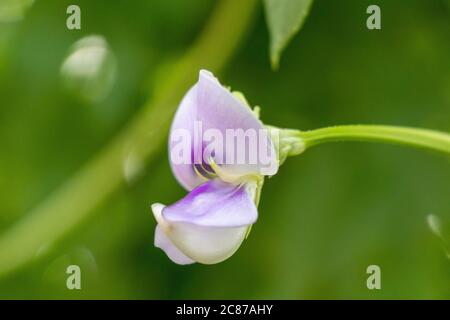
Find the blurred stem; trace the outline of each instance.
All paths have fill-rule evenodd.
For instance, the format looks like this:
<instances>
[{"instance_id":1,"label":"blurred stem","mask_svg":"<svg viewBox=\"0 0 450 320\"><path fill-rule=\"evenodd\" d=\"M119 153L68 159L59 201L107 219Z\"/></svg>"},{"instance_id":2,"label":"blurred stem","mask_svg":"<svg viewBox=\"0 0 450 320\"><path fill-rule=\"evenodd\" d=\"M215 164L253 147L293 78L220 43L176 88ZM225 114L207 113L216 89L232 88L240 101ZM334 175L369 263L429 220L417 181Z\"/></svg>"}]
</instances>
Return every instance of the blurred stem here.
<instances>
[{"instance_id":1,"label":"blurred stem","mask_svg":"<svg viewBox=\"0 0 450 320\"><path fill-rule=\"evenodd\" d=\"M171 118L182 96L196 81L199 69L204 68L218 72L229 59L241 41L250 24L258 2L257 0L222 0L218 4L200 36L193 45L179 61L161 70L158 74L154 97L142 109L121 133L70 180L11 228L4 233L0 239L0 277L31 261L42 248L53 244L82 222L97 206L109 196L124 182L123 167L124 160L129 154L143 162L148 163L164 143Z\"/></svg>"},{"instance_id":2,"label":"blurred stem","mask_svg":"<svg viewBox=\"0 0 450 320\"><path fill-rule=\"evenodd\" d=\"M305 149L317 145L328 142L343 141L367 141L389 143L398 144L438 151L446 154L450 154L450 134L442 132L417 128L377 125L342 125L317 129L309 131L298 131L297 134L303 141Z\"/></svg>"}]
</instances>

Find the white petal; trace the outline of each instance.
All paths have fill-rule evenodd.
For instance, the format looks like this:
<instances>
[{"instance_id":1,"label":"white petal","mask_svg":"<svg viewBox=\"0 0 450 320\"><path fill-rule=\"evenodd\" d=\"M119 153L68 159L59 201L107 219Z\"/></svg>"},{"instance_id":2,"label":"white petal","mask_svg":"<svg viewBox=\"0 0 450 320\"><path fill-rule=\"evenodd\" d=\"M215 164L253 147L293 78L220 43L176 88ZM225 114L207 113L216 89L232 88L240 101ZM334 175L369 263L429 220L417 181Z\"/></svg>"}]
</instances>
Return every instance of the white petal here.
<instances>
[{"instance_id":1,"label":"white petal","mask_svg":"<svg viewBox=\"0 0 450 320\"><path fill-rule=\"evenodd\" d=\"M196 262L188 257L179 250L164 233L158 224L155 229L155 236L154 243L155 247L162 249L171 260L176 263L182 265L191 264Z\"/></svg>"},{"instance_id":2,"label":"white petal","mask_svg":"<svg viewBox=\"0 0 450 320\"><path fill-rule=\"evenodd\" d=\"M163 249L166 253L174 262L179 263L178 261L186 261L177 254L179 253L197 262L205 264L211 264L218 263L232 256L239 247L244 239L249 226L231 227L206 227L184 222L171 222L164 219L161 211L166 207L161 204L153 204L152 209L155 217L158 223L158 226L173 246L161 246L155 245Z\"/></svg>"},{"instance_id":3,"label":"white petal","mask_svg":"<svg viewBox=\"0 0 450 320\"><path fill-rule=\"evenodd\" d=\"M234 254L241 244L244 239L247 232L248 226L238 227L206 227L185 223L178 222L172 223L168 235L174 244L184 253L196 261L205 264L214 264L225 260Z\"/></svg>"}]
</instances>

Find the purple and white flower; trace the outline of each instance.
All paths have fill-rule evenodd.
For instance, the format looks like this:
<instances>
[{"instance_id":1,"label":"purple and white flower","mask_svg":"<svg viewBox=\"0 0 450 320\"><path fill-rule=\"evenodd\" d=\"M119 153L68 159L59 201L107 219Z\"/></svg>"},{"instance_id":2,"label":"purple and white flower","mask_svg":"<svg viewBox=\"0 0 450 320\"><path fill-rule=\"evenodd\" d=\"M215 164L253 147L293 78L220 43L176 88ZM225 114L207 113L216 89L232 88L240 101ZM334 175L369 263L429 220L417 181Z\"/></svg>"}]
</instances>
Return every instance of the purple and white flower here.
<instances>
[{"instance_id":1,"label":"purple and white flower","mask_svg":"<svg viewBox=\"0 0 450 320\"><path fill-rule=\"evenodd\" d=\"M257 112L251 109L242 97L222 86L210 72L202 70L197 83L190 89L182 100L173 121L169 138L169 157L173 173L181 185L190 192L187 196L172 205L166 206L157 203L152 205L152 210L157 222L155 233L155 246L161 248L173 262L180 264L188 264L196 262L207 264L218 263L230 257L239 247L248 233L250 227L258 219L257 204L264 177L274 175L278 169L278 160L275 146L268 131L258 117ZM225 140L217 143L217 136L228 137L230 130L245 133L242 140L230 148L230 141ZM195 128L199 122L204 131L214 130L214 139L207 135L198 135ZM182 158L190 161L179 162L173 157L183 151ZM224 161L239 155L247 161ZM188 136L187 140L179 140L183 134ZM259 134L250 135L253 131ZM258 157L250 157L256 153ZM232 152L233 157L228 157Z\"/></svg>"}]
</instances>

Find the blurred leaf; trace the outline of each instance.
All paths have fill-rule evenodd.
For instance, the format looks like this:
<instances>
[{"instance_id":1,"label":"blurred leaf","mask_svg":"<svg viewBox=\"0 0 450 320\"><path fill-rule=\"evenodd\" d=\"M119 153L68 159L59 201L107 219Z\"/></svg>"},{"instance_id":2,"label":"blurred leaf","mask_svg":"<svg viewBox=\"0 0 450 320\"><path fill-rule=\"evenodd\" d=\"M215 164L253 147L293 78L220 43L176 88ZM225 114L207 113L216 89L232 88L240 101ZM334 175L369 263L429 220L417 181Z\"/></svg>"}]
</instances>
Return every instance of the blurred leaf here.
<instances>
[{"instance_id":1,"label":"blurred leaf","mask_svg":"<svg viewBox=\"0 0 450 320\"><path fill-rule=\"evenodd\" d=\"M148 163L156 154L163 142L173 114L178 103L196 78L199 69L206 68L217 72L227 61L242 39L249 24L252 20L256 0L248 1L232 0L220 2L208 21L207 26L184 56L178 62L171 65L173 72L167 72L165 77L159 81L155 91L159 93L150 99L130 123L113 141L102 150L72 178L55 191L20 222L9 228L0 237L0 277L32 261L41 246L57 242L78 225L103 201L109 196L126 180L130 178L129 172L124 176L124 164L129 156L124 159L124 149L136 150L133 156ZM228 24L231 18L235 19L231 28ZM220 39L214 36L220 32Z\"/></svg>"},{"instance_id":2,"label":"blurred leaf","mask_svg":"<svg viewBox=\"0 0 450 320\"><path fill-rule=\"evenodd\" d=\"M0 3L0 22L11 22L22 19L24 15L26 10L33 4L34 0L2 0Z\"/></svg>"},{"instance_id":3,"label":"blurred leaf","mask_svg":"<svg viewBox=\"0 0 450 320\"><path fill-rule=\"evenodd\" d=\"M281 53L291 39L301 28L305 19L309 12L313 0L264 0L264 3L267 23L270 35L270 48L271 64L274 69L278 68Z\"/></svg>"}]
</instances>

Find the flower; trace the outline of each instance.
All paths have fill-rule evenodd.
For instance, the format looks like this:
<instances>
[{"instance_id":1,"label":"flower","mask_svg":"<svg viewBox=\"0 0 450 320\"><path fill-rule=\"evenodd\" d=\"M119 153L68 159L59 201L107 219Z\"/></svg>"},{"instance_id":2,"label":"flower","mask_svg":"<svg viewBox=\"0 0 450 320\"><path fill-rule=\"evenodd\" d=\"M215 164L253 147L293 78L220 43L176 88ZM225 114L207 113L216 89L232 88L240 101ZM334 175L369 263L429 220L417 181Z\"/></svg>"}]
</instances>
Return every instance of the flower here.
<instances>
[{"instance_id":1,"label":"flower","mask_svg":"<svg viewBox=\"0 0 450 320\"><path fill-rule=\"evenodd\" d=\"M276 147L269 132L258 118L258 109L252 110L241 94L231 92L220 84L213 74L205 70L200 70L198 82L187 93L180 103L172 124L169 139L169 157L172 170L179 183L190 192L184 198L168 207L158 203L152 205L152 210L157 222L155 233L155 246L161 248L173 262L180 264L188 264L196 262L207 264L218 263L230 257L239 247L258 217L257 206L264 176L274 175L278 169Z\"/></svg>"}]
</instances>

